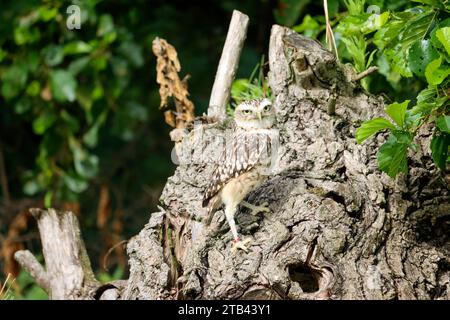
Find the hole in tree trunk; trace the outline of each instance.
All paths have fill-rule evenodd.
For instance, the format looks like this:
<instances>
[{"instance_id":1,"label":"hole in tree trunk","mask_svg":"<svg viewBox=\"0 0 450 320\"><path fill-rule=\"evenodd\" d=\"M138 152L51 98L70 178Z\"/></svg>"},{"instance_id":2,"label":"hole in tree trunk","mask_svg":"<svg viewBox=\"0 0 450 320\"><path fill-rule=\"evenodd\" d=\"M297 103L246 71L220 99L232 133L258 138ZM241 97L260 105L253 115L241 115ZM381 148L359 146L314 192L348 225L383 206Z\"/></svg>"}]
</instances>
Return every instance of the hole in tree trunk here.
<instances>
[{"instance_id":1,"label":"hole in tree trunk","mask_svg":"<svg viewBox=\"0 0 450 320\"><path fill-rule=\"evenodd\" d=\"M439 247L446 245L450 242L450 218L447 216L437 218L435 222L432 222L431 218L427 218L422 220L418 222L416 226L416 230L418 237L418 241L426 242Z\"/></svg>"},{"instance_id":2,"label":"hole in tree trunk","mask_svg":"<svg viewBox=\"0 0 450 320\"><path fill-rule=\"evenodd\" d=\"M316 276L311 269L303 264L294 264L288 266L289 275L292 281L298 282L302 290L306 293L310 293L315 292L319 290L318 280Z\"/></svg>"}]
</instances>

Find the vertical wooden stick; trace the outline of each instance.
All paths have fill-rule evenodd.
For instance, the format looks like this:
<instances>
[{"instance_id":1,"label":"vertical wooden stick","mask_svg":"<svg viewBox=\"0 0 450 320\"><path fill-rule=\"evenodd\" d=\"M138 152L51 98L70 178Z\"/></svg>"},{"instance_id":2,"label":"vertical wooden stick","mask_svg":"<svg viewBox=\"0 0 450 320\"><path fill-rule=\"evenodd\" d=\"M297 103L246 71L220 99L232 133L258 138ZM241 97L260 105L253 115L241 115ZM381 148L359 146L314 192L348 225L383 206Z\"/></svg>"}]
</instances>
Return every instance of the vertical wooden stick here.
<instances>
[{"instance_id":1,"label":"vertical wooden stick","mask_svg":"<svg viewBox=\"0 0 450 320\"><path fill-rule=\"evenodd\" d=\"M211 94L208 111L208 116L212 118L221 119L226 118L226 106L229 100L232 82L233 82L238 65L240 56L246 37L249 20L248 16L236 10L234 10L219 64L216 75Z\"/></svg>"}]
</instances>

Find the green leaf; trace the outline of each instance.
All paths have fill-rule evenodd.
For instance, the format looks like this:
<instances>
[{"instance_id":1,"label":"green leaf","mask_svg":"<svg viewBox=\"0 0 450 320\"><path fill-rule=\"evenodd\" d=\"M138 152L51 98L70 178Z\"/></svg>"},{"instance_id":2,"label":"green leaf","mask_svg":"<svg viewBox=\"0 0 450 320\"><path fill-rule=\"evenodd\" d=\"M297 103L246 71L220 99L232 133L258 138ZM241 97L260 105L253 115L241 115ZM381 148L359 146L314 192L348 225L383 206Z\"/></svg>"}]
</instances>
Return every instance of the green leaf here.
<instances>
[{"instance_id":1,"label":"green leaf","mask_svg":"<svg viewBox=\"0 0 450 320\"><path fill-rule=\"evenodd\" d=\"M425 71L425 75L428 83L432 85L438 85L443 82L448 75L450 75L450 67L446 66L442 66L442 56L438 57L440 58L434 60L428 64Z\"/></svg>"},{"instance_id":2,"label":"green leaf","mask_svg":"<svg viewBox=\"0 0 450 320\"><path fill-rule=\"evenodd\" d=\"M81 177L88 179L96 176L98 172L98 168L99 160L97 156L90 154L85 150L81 146L79 142L73 138L69 138L69 146L73 154L74 158L74 164L76 173Z\"/></svg>"},{"instance_id":3,"label":"green leaf","mask_svg":"<svg viewBox=\"0 0 450 320\"><path fill-rule=\"evenodd\" d=\"M410 101L411 100L407 100L401 103L393 103L387 106L385 110L385 111L398 126L402 127L404 123L406 110Z\"/></svg>"},{"instance_id":4,"label":"green leaf","mask_svg":"<svg viewBox=\"0 0 450 320\"><path fill-rule=\"evenodd\" d=\"M72 172L63 173L62 178L63 181L67 188L72 191L76 193L80 193L84 191L88 188L88 183L82 178L73 172L71 171Z\"/></svg>"},{"instance_id":5,"label":"green leaf","mask_svg":"<svg viewBox=\"0 0 450 320\"><path fill-rule=\"evenodd\" d=\"M5 57L7 57L8 54L7 51L6 51L1 48L0 49L0 62L2 62Z\"/></svg>"},{"instance_id":6,"label":"green leaf","mask_svg":"<svg viewBox=\"0 0 450 320\"><path fill-rule=\"evenodd\" d=\"M107 111L103 111L97 119L93 126L84 134L83 138L83 142L88 146L92 148L96 146L98 141L98 134L99 130L103 125L106 119L107 113Z\"/></svg>"},{"instance_id":7,"label":"green leaf","mask_svg":"<svg viewBox=\"0 0 450 320\"><path fill-rule=\"evenodd\" d=\"M410 110L406 110L405 115L405 119L404 123L406 128L408 128L409 131L414 130L419 124L420 126L421 116L423 115L419 114L413 113L411 109Z\"/></svg>"},{"instance_id":8,"label":"green leaf","mask_svg":"<svg viewBox=\"0 0 450 320\"><path fill-rule=\"evenodd\" d=\"M75 42L71 42L66 45L65 45L63 50L66 55L77 54L85 53L89 53L92 51L92 47L90 45L83 41L73 41Z\"/></svg>"},{"instance_id":9,"label":"green leaf","mask_svg":"<svg viewBox=\"0 0 450 320\"><path fill-rule=\"evenodd\" d=\"M412 0L410 1L426 4L442 9L444 9L444 7L442 1L443 0Z\"/></svg>"},{"instance_id":10,"label":"green leaf","mask_svg":"<svg viewBox=\"0 0 450 320\"><path fill-rule=\"evenodd\" d=\"M356 140L359 145L361 143L369 137L381 130L386 129L395 130L395 126L393 125L387 120L383 118L374 118L376 119L369 120L364 122L356 131Z\"/></svg>"},{"instance_id":11,"label":"green leaf","mask_svg":"<svg viewBox=\"0 0 450 320\"><path fill-rule=\"evenodd\" d=\"M368 69L371 65L373 61L375 55L378 50L376 49L374 50L370 53L366 63L366 69Z\"/></svg>"},{"instance_id":12,"label":"green leaf","mask_svg":"<svg viewBox=\"0 0 450 320\"><path fill-rule=\"evenodd\" d=\"M350 14L350 15L354 15L362 13L364 10L364 6L365 0L343 0L344 3L347 8L347 9Z\"/></svg>"},{"instance_id":13,"label":"green leaf","mask_svg":"<svg viewBox=\"0 0 450 320\"><path fill-rule=\"evenodd\" d=\"M437 166L442 170L445 170L446 166L446 162L448 161L450 141L450 135L448 134L443 134L439 135L435 135L432 140L431 143L432 157Z\"/></svg>"},{"instance_id":14,"label":"green leaf","mask_svg":"<svg viewBox=\"0 0 450 320\"><path fill-rule=\"evenodd\" d=\"M343 38L341 39L354 61L354 64L357 71L360 72L364 71L366 65L365 60L366 48L367 44L363 36L360 34L358 35L352 36L348 38Z\"/></svg>"},{"instance_id":15,"label":"green leaf","mask_svg":"<svg viewBox=\"0 0 450 320\"><path fill-rule=\"evenodd\" d=\"M406 12L392 13L392 19L382 27L374 36L374 42L380 49L384 49L384 54L389 62L393 71L405 77L411 77L412 73L408 65L409 58L408 56L409 50L412 44L424 38L429 29L434 22L435 14L433 10L429 10L422 12L414 12L411 10Z\"/></svg>"},{"instance_id":16,"label":"green leaf","mask_svg":"<svg viewBox=\"0 0 450 320\"><path fill-rule=\"evenodd\" d=\"M417 96L417 103L430 103L434 101L436 97L437 93L437 90L435 86L429 86L421 91Z\"/></svg>"},{"instance_id":17,"label":"green leaf","mask_svg":"<svg viewBox=\"0 0 450 320\"><path fill-rule=\"evenodd\" d=\"M108 34L113 32L114 30L114 25L113 20L111 15L107 14L104 14L100 16L98 28L97 32L97 36L101 37Z\"/></svg>"},{"instance_id":18,"label":"green leaf","mask_svg":"<svg viewBox=\"0 0 450 320\"><path fill-rule=\"evenodd\" d=\"M51 67L53 67L59 64L63 61L64 57L64 52L62 47L57 45L50 45L43 49L44 60L47 65Z\"/></svg>"},{"instance_id":19,"label":"green leaf","mask_svg":"<svg viewBox=\"0 0 450 320\"><path fill-rule=\"evenodd\" d=\"M28 78L28 71L25 64L19 63L20 64L15 64L10 67L4 71L1 76L2 83L1 92L4 97L8 100L16 97L25 86Z\"/></svg>"},{"instance_id":20,"label":"green leaf","mask_svg":"<svg viewBox=\"0 0 450 320\"><path fill-rule=\"evenodd\" d=\"M85 56L77 59L73 61L69 64L68 70L74 77L85 68L88 64L90 60L90 58L89 56Z\"/></svg>"},{"instance_id":21,"label":"green leaf","mask_svg":"<svg viewBox=\"0 0 450 320\"><path fill-rule=\"evenodd\" d=\"M448 55L450 56L450 27L444 27L442 28L437 30L436 32L436 36L443 45L446 50Z\"/></svg>"},{"instance_id":22,"label":"green leaf","mask_svg":"<svg viewBox=\"0 0 450 320\"><path fill-rule=\"evenodd\" d=\"M450 18L448 18L437 22L430 34L430 39L436 49L443 49L442 51L446 50L445 49L442 43L438 38L436 34L439 29L446 27L450 27Z\"/></svg>"},{"instance_id":23,"label":"green leaf","mask_svg":"<svg viewBox=\"0 0 450 320\"><path fill-rule=\"evenodd\" d=\"M370 33L374 31L378 30L384 25L385 25L389 18L389 12L385 12L381 14L372 14L367 20L364 24L361 29L361 32L364 34Z\"/></svg>"},{"instance_id":24,"label":"green leaf","mask_svg":"<svg viewBox=\"0 0 450 320\"><path fill-rule=\"evenodd\" d=\"M79 122L77 118L69 114L66 110L62 110L60 114L62 119L64 120L71 133L74 134L79 130Z\"/></svg>"},{"instance_id":25,"label":"green leaf","mask_svg":"<svg viewBox=\"0 0 450 320\"><path fill-rule=\"evenodd\" d=\"M419 40L414 43L411 47L409 52L408 61L408 65L411 71L416 75L424 77L425 75L425 70L428 64L435 59L439 58L439 54L434 48L431 43L431 40L427 39Z\"/></svg>"},{"instance_id":26,"label":"green leaf","mask_svg":"<svg viewBox=\"0 0 450 320\"><path fill-rule=\"evenodd\" d=\"M35 195L44 190L41 182L39 178L35 176L30 176L25 182L22 187L22 190L26 195L31 196Z\"/></svg>"},{"instance_id":27,"label":"green leaf","mask_svg":"<svg viewBox=\"0 0 450 320\"><path fill-rule=\"evenodd\" d=\"M448 99L446 96L440 97L437 96L438 92L437 88L434 86L429 86L428 88L424 89L418 94L417 98L417 102L415 106L410 109L411 115L418 115L422 116L430 115L433 110L441 107Z\"/></svg>"},{"instance_id":28,"label":"green leaf","mask_svg":"<svg viewBox=\"0 0 450 320\"><path fill-rule=\"evenodd\" d=\"M435 16L435 12L433 10L429 10L422 13L416 14L413 17L405 26L403 32L399 35L399 39L403 50L408 50L411 45L418 40L423 38L426 34L433 22Z\"/></svg>"},{"instance_id":29,"label":"green leaf","mask_svg":"<svg viewBox=\"0 0 450 320\"><path fill-rule=\"evenodd\" d=\"M392 134L384 144L380 148L377 154L377 157L379 168L393 178L400 172L407 173L408 169L407 164L407 152L408 144L402 143Z\"/></svg>"},{"instance_id":30,"label":"green leaf","mask_svg":"<svg viewBox=\"0 0 450 320\"><path fill-rule=\"evenodd\" d=\"M293 30L297 32L297 33L301 33L305 36L312 38L316 38L317 36L323 28L315 19L308 14L303 18L302 24L293 27Z\"/></svg>"},{"instance_id":31,"label":"green leaf","mask_svg":"<svg viewBox=\"0 0 450 320\"><path fill-rule=\"evenodd\" d=\"M41 36L39 28L29 28L20 26L14 29L14 39L15 43L19 46L29 43L37 42L40 38Z\"/></svg>"},{"instance_id":32,"label":"green leaf","mask_svg":"<svg viewBox=\"0 0 450 320\"><path fill-rule=\"evenodd\" d=\"M44 205L46 208L50 208L52 203L53 193L52 191L47 191L44 198Z\"/></svg>"},{"instance_id":33,"label":"green leaf","mask_svg":"<svg viewBox=\"0 0 450 320\"><path fill-rule=\"evenodd\" d=\"M58 13L58 8L55 7L51 8L50 8L46 6L40 6L38 10L40 17L44 22L49 21L56 17Z\"/></svg>"},{"instance_id":34,"label":"green leaf","mask_svg":"<svg viewBox=\"0 0 450 320\"><path fill-rule=\"evenodd\" d=\"M128 59L133 66L137 67L141 67L144 63L144 59L142 53L142 49L140 46L133 42L129 41L122 43L118 50L122 55Z\"/></svg>"},{"instance_id":35,"label":"green leaf","mask_svg":"<svg viewBox=\"0 0 450 320\"><path fill-rule=\"evenodd\" d=\"M440 116L440 117L436 119L436 124L440 131L445 133L449 133L450 135L450 116L446 116L448 115L444 116Z\"/></svg>"},{"instance_id":36,"label":"green leaf","mask_svg":"<svg viewBox=\"0 0 450 320\"><path fill-rule=\"evenodd\" d=\"M397 44L394 48L385 49L384 53L387 59L390 63L390 67L391 67L393 71L399 74L404 77L411 77L412 73L408 66L408 59L407 50L402 49L401 44Z\"/></svg>"},{"instance_id":37,"label":"green leaf","mask_svg":"<svg viewBox=\"0 0 450 320\"><path fill-rule=\"evenodd\" d=\"M41 112L38 117L35 118L32 125L33 126L33 130L35 133L40 135L44 133L47 129L51 127L56 120L57 118L55 114L52 110L46 110L42 112Z\"/></svg>"},{"instance_id":38,"label":"green leaf","mask_svg":"<svg viewBox=\"0 0 450 320\"><path fill-rule=\"evenodd\" d=\"M402 13L394 15L391 20L387 22L384 26L377 31L374 36L374 43L378 48L383 49L391 45L392 42L397 38L408 21L411 17L413 13L406 12L402 12Z\"/></svg>"},{"instance_id":39,"label":"green leaf","mask_svg":"<svg viewBox=\"0 0 450 320\"><path fill-rule=\"evenodd\" d=\"M52 72L51 77L51 88L53 96L56 100L61 102L68 101L72 102L75 100L76 94L77 83L75 79L71 73L67 71L63 70L57 70Z\"/></svg>"},{"instance_id":40,"label":"green leaf","mask_svg":"<svg viewBox=\"0 0 450 320\"><path fill-rule=\"evenodd\" d=\"M30 100L25 98L21 98L14 106L14 111L18 114L23 114L32 109L32 106Z\"/></svg>"},{"instance_id":41,"label":"green leaf","mask_svg":"<svg viewBox=\"0 0 450 320\"><path fill-rule=\"evenodd\" d=\"M27 87L26 92L28 95L33 96L38 96L41 91L41 87L39 82L35 80L33 80Z\"/></svg>"}]
</instances>

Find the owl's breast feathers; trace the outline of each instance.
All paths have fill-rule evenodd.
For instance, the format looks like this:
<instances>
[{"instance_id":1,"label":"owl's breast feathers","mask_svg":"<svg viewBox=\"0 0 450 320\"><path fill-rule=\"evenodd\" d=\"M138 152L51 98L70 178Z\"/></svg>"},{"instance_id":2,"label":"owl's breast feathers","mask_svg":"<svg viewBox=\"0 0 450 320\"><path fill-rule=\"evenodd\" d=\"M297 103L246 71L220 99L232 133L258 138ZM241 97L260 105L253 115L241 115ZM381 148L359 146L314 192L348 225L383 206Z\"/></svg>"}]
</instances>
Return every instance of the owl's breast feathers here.
<instances>
[{"instance_id":1,"label":"owl's breast feathers","mask_svg":"<svg viewBox=\"0 0 450 320\"><path fill-rule=\"evenodd\" d=\"M271 138L269 134L265 133L251 133L245 132L234 135L232 142L227 144L218 161L214 169L211 180L204 194L202 206L207 207L211 199L220 192L220 191L230 180L259 166L266 166L270 165L271 149Z\"/></svg>"}]
</instances>

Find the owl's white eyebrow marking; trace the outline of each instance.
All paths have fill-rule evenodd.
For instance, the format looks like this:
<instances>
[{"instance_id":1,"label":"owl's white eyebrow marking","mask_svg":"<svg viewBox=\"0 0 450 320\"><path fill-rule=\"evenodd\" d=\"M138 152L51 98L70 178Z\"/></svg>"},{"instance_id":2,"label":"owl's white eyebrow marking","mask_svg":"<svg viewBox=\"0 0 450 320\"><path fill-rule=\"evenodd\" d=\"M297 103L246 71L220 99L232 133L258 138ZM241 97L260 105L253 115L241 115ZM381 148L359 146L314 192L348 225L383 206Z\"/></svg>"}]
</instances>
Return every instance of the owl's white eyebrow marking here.
<instances>
[{"instance_id":1,"label":"owl's white eyebrow marking","mask_svg":"<svg viewBox=\"0 0 450 320\"><path fill-rule=\"evenodd\" d=\"M271 101L267 99L263 99L260 104L259 106L260 108L264 108L265 106L272 105Z\"/></svg>"}]
</instances>

